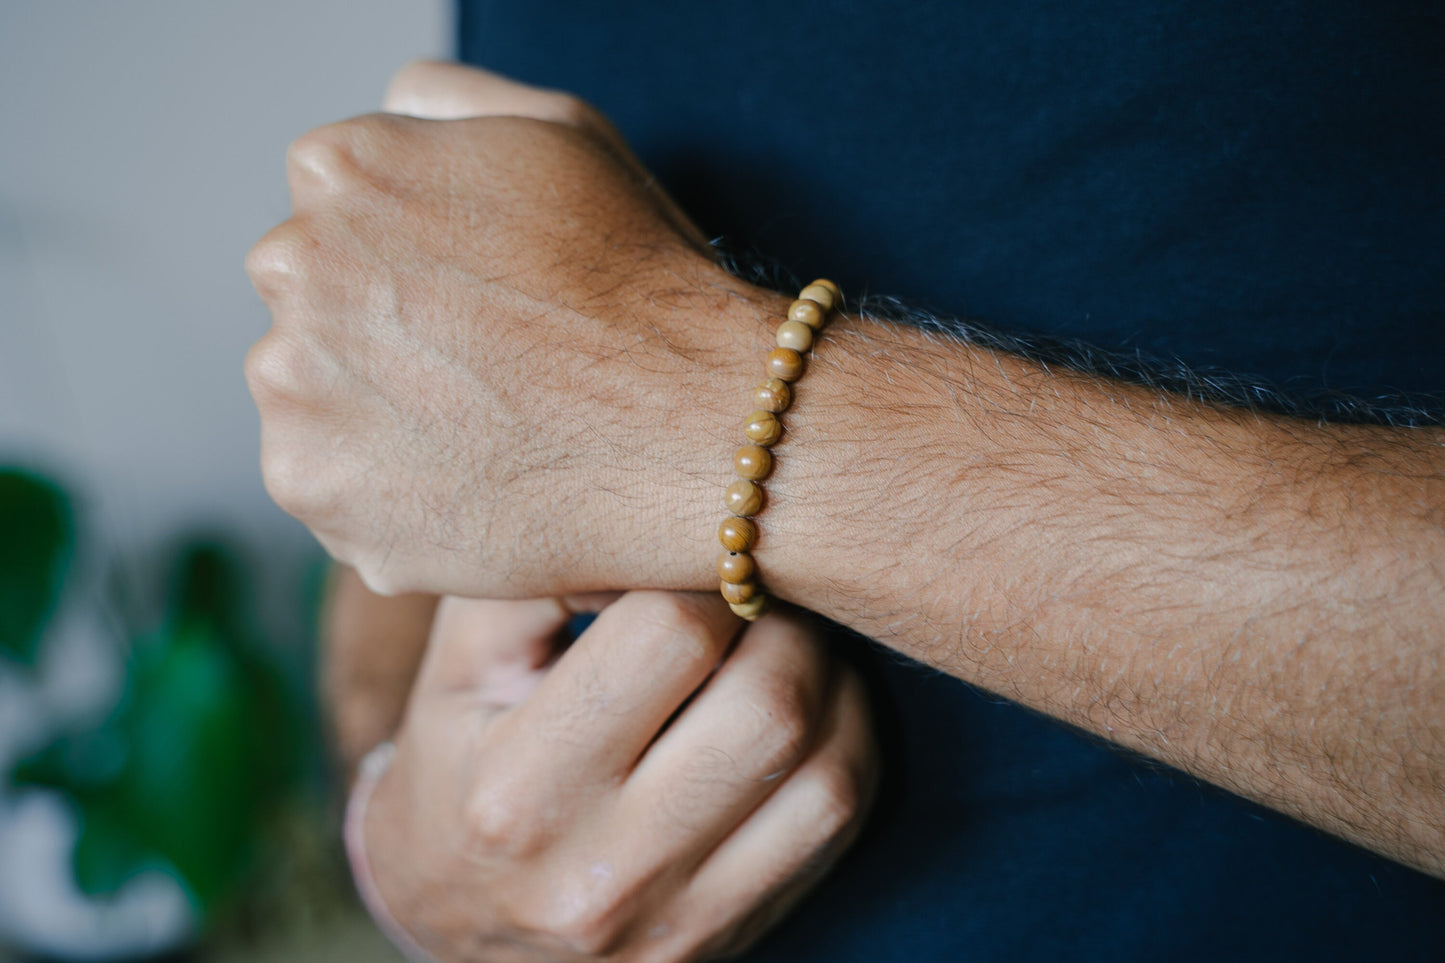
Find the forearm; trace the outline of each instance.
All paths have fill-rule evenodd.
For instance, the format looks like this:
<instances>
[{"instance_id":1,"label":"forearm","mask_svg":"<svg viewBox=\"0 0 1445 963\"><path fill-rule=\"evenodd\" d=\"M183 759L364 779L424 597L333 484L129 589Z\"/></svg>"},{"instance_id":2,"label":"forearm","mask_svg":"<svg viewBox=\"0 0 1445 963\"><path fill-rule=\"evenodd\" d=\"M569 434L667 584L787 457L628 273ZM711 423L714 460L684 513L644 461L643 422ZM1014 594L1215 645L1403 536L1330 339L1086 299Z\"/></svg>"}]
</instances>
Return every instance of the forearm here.
<instances>
[{"instance_id":1,"label":"forearm","mask_svg":"<svg viewBox=\"0 0 1445 963\"><path fill-rule=\"evenodd\" d=\"M788 415L756 555L768 588L957 674L1437 872L1441 871L1442 687L1434 632L1442 614L1440 432L1319 427L1166 400L1154 393L1064 374L891 326L843 321L822 338ZM668 204L580 103L543 92L544 111L519 110L512 85L487 82L492 115L446 123L376 115L317 130L293 144L288 163L295 216L253 247L247 266L275 321L247 356L247 377L262 416L262 468L271 495L379 591L524 598L627 587L711 588L721 485L760 359L788 302L725 274L673 223Z\"/></svg>"},{"instance_id":2,"label":"forearm","mask_svg":"<svg viewBox=\"0 0 1445 963\"><path fill-rule=\"evenodd\" d=\"M392 737L400 725L412 685L421 664L438 599L427 595L381 597L369 591L353 569L337 565L329 580L321 616L320 637L322 652L321 686L332 746L349 783L362 757L379 743Z\"/></svg>"},{"instance_id":3,"label":"forearm","mask_svg":"<svg viewBox=\"0 0 1445 963\"><path fill-rule=\"evenodd\" d=\"M1445 545L1445 432L1315 424L1192 403L1160 393L1065 372L896 327L849 320L822 340L780 443L758 562L777 592L942 669L1431 872L1445 872L1445 671L1441 667Z\"/></svg>"}]
</instances>

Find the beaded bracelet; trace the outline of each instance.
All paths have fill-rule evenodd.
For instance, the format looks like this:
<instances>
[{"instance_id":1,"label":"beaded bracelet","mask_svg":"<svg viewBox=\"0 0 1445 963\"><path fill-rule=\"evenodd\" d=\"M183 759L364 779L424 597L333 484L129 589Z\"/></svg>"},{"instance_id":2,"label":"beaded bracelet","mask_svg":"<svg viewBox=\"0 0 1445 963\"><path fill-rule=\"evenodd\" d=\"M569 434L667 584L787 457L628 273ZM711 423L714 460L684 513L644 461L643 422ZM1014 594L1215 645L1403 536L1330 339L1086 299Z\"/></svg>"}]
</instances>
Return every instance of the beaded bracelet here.
<instances>
[{"instance_id":1,"label":"beaded bracelet","mask_svg":"<svg viewBox=\"0 0 1445 963\"><path fill-rule=\"evenodd\" d=\"M842 303L841 291L831 280L819 279L803 288L776 332L776 347L769 352L764 365L769 378L753 390L755 409L746 417L743 432L748 442L736 450L732 461L738 477L725 489L724 502L730 514L719 527L719 540L725 550L717 562L721 594L736 614L749 621L756 620L766 608L768 596L756 583L756 563L749 552L757 542L758 528L753 518L763 509L763 492L759 484L772 471L773 459L769 448L780 439L783 428L778 416L791 405L791 383L803 375L805 354L832 311Z\"/></svg>"}]
</instances>

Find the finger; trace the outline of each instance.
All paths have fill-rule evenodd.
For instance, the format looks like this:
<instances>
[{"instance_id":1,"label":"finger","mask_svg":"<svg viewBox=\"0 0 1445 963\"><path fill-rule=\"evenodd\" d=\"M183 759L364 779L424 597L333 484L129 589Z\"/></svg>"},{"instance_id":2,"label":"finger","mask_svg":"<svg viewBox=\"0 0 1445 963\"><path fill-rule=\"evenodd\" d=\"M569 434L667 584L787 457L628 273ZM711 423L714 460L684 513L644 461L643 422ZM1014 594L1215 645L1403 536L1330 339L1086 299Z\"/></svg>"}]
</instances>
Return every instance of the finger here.
<instances>
[{"instance_id":1,"label":"finger","mask_svg":"<svg viewBox=\"0 0 1445 963\"><path fill-rule=\"evenodd\" d=\"M418 61L405 66L392 77L383 97L381 107L382 111L427 119L446 120L477 116L480 111L473 105L470 95L473 86L472 69L459 64L436 61Z\"/></svg>"},{"instance_id":2,"label":"finger","mask_svg":"<svg viewBox=\"0 0 1445 963\"><path fill-rule=\"evenodd\" d=\"M699 862L780 786L813 749L832 682L830 665L818 639L799 618L776 614L754 623L742 636L737 647L684 712L648 752L624 786L617 825L638 834L638 848L667 863Z\"/></svg>"},{"instance_id":3,"label":"finger","mask_svg":"<svg viewBox=\"0 0 1445 963\"><path fill-rule=\"evenodd\" d=\"M520 116L575 125L582 119L579 111L567 102L576 100L563 93L522 83L493 72L456 63L433 61L419 61L404 68L394 76L383 99L383 111L428 119L447 120L483 116Z\"/></svg>"},{"instance_id":4,"label":"finger","mask_svg":"<svg viewBox=\"0 0 1445 963\"><path fill-rule=\"evenodd\" d=\"M495 706L511 706L525 699L539 682L542 668L550 659L562 630L573 613L558 599L515 601L472 600L450 597L443 600L437 612L428 653L418 680L417 697L457 696Z\"/></svg>"},{"instance_id":5,"label":"finger","mask_svg":"<svg viewBox=\"0 0 1445 963\"><path fill-rule=\"evenodd\" d=\"M266 304L274 309L278 304L293 299L310 281L311 251L315 245L301 225L294 220L288 220L273 228L254 244L245 258L245 269L257 293Z\"/></svg>"},{"instance_id":6,"label":"finger","mask_svg":"<svg viewBox=\"0 0 1445 963\"><path fill-rule=\"evenodd\" d=\"M518 758L548 759L548 766L594 782L625 776L675 712L710 675L741 625L720 598L707 593L631 592L603 611L557 662L533 694L508 720L508 733Z\"/></svg>"},{"instance_id":7,"label":"finger","mask_svg":"<svg viewBox=\"0 0 1445 963\"><path fill-rule=\"evenodd\" d=\"M619 133L602 114L580 99L562 91L532 86L484 69L454 63L423 61L406 66L394 77L383 100L383 111L436 120L449 120L488 116L526 117L585 129L603 137L617 147L624 143Z\"/></svg>"},{"instance_id":8,"label":"finger","mask_svg":"<svg viewBox=\"0 0 1445 963\"><path fill-rule=\"evenodd\" d=\"M707 954L740 951L777 923L827 874L857 836L877 788L877 751L864 687L856 675L848 671L839 681L825 717L823 734L817 750L754 813L713 852L699 868L678 901L678 931L706 940Z\"/></svg>"},{"instance_id":9,"label":"finger","mask_svg":"<svg viewBox=\"0 0 1445 963\"><path fill-rule=\"evenodd\" d=\"M620 597L620 593L599 592L536 600L475 600L446 597L436 609L427 659L418 677L418 689L428 694L459 694L496 707L514 706L528 697L559 648L565 628L576 615L598 612Z\"/></svg>"},{"instance_id":10,"label":"finger","mask_svg":"<svg viewBox=\"0 0 1445 963\"><path fill-rule=\"evenodd\" d=\"M286 174L294 211L299 213L315 206L320 199L352 189L362 181L356 155L356 127L346 121L312 129L293 140L286 151Z\"/></svg>"}]
</instances>

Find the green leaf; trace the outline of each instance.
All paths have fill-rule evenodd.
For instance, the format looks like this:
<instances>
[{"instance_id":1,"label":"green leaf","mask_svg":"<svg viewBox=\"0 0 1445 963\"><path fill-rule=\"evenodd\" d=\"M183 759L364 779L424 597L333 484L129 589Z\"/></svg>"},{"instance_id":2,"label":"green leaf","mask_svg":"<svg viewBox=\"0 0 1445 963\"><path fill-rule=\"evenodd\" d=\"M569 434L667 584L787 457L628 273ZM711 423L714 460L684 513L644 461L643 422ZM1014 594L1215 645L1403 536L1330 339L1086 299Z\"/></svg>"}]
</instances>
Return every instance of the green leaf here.
<instances>
[{"instance_id":1,"label":"green leaf","mask_svg":"<svg viewBox=\"0 0 1445 963\"><path fill-rule=\"evenodd\" d=\"M155 863L155 858L132 834L123 813L101 801L93 801L80 807L80 827L74 855L75 879L81 891L91 895L114 894L128 881Z\"/></svg>"},{"instance_id":2,"label":"green leaf","mask_svg":"<svg viewBox=\"0 0 1445 963\"><path fill-rule=\"evenodd\" d=\"M73 525L68 499L58 486L33 474L14 469L0 470L0 655L26 666L33 665L43 631L58 601L73 548Z\"/></svg>"},{"instance_id":3,"label":"green leaf","mask_svg":"<svg viewBox=\"0 0 1445 963\"><path fill-rule=\"evenodd\" d=\"M62 734L17 767L14 781L64 791L75 807L82 827L74 854L75 877L82 890L94 896L110 894L147 867L168 867L182 881L202 916L236 890L249 869L268 813L295 782L302 736L299 715L265 648L257 643L246 616L250 609L239 563L221 547L203 542L187 550L173 580L165 619L157 630L136 639L127 660L125 688L111 715L99 726Z\"/></svg>"},{"instance_id":4,"label":"green leaf","mask_svg":"<svg viewBox=\"0 0 1445 963\"><path fill-rule=\"evenodd\" d=\"M222 893L241 873L263 801L255 781L249 742L253 725L247 679L219 636L203 623L184 624L148 644L156 648L137 671L131 704L121 720L132 751L119 789L128 804L132 831L156 853L176 867L204 906Z\"/></svg>"}]
</instances>

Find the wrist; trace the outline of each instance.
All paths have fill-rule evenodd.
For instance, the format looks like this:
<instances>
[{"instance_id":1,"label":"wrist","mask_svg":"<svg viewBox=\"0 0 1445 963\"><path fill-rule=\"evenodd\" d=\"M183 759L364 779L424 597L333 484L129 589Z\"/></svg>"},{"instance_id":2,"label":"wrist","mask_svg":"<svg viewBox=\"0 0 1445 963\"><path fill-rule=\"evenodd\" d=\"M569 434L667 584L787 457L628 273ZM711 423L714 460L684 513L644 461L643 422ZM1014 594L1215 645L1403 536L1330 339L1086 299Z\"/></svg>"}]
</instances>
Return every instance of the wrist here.
<instances>
[{"instance_id":1,"label":"wrist","mask_svg":"<svg viewBox=\"0 0 1445 963\"><path fill-rule=\"evenodd\" d=\"M944 609L930 602L928 593L939 589L941 561L957 555L961 473L953 451L969 449L968 434L976 429L968 417L972 351L959 344L940 351L935 337L907 327L840 314L814 346L810 375L797 387L785 437L777 444L766 538L755 552L760 570L778 595L895 646L916 634L933 634L940 626L921 627L918 621L939 616ZM909 611L900 611L900 600L908 600Z\"/></svg>"},{"instance_id":2,"label":"wrist","mask_svg":"<svg viewBox=\"0 0 1445 963\"><path fill-rule=\"evenodd\" d=\"M762 358L793 298L746 283L709 264L707 272L676 289L653 305L671 321L651 325L655 331L677 330L679 319L686 319L687 335L664 345L681 369L677 393L659 403L647 403L637 414L656 419L651 433L660 443L647 455L648 496L627 502L630 530L620 534L638 549L636 576L597 585L602 588L641 587L716 592L717 524L723 508L723 490L731 478L731 455L742 440L742 427L754 386L763 378Z\"/></svg>"}]
</instances>

